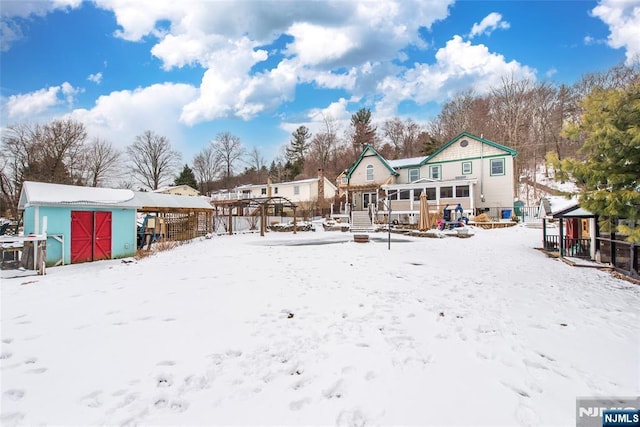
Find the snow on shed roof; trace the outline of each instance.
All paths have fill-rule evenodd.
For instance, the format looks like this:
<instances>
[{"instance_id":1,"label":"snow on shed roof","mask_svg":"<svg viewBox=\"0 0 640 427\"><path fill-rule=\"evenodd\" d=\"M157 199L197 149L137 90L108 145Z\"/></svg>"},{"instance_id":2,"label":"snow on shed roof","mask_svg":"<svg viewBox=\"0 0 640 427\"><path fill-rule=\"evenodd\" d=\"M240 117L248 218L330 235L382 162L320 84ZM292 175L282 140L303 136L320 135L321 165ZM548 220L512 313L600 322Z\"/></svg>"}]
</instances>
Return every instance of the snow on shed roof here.
<instances>
[{"instance_id":1,"label":"snow on shed roof","mask_svg":"<svg viewBox=\"0 0 640 427\"><path fill-rule=\"evenodd\" d=\"M551 215L558 212L566 209L573 206L578 206L578 200L577 196L572 196L574 197L569 198L562 196L548 196L546 198L549 204L550 211L546 213Z\"/></svg>"},{"instance_id":2,"label":"snow on shed roof","mask_svg":"<svg viewBox=\"0 0 640 427\"><path fill-rule=\"evenodd\" d=\"M177 195L149 192L134 192L134 199L137 206L144 209L151 209L155 208L160 209L213 209L213 208L206 198L201 196L195 196Z\"/></svg>"},{"instance_id":3,"label":"snow on shed roof","mask_svg":"<svg viewBox=\"0 0 640 427\"><path fill-rule=\"evenodd\" d=\"M27 181L23 183L18 208L23 209L29 206L40 205L69 205L98 207L103 206L133 208L139 207L134 200L134 192L126 189L117 189L93 187L87 187Z\"/></svg>"}]
</instances>

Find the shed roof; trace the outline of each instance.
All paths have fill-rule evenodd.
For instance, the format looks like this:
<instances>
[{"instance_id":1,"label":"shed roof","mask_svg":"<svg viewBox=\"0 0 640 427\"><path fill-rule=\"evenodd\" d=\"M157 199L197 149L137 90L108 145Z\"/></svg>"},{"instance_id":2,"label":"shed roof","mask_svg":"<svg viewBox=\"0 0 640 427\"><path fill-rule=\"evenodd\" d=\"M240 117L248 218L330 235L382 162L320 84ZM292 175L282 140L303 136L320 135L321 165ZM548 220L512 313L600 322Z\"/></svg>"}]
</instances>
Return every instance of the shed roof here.
<instances>
[{"instance_id":1,"label":"shed roof","mask_svg":"<svg viewBox=\"0 0 640 427\"><path fill-rule=\"evenodd\" d=\"M564 209L553 214L553 218L565 218L569 217L578 218L592 218L596 216L595 214L577 205L574 206L571 206Z\"/></svg>"},{"instance_id":2,"label":"shed roof","mask_svg":"<svg viewBox=\"0 0 640 427\"><path fill-rule=\"evenodd\" d=\"M134 192L126 189L116 189L93 187L88 187L49 183L24 181L19 201L18 208L22 210L30 206L62 206L103 207L136 208L139 206L134 199Z\"/></svg>"},{"instance_id":3,"label":"shed roof","mask_svg":"<svg viewBox=\"0 0 640 427\"><path fill-rule=\"evenodd\" d=\"M201 196L195 196L177 195L149 192L134 192L134 200L140 211L159 211L182 210L202 211L203 210L212 210L213 208L206 198Z\"/></svg>"}]
</instances>

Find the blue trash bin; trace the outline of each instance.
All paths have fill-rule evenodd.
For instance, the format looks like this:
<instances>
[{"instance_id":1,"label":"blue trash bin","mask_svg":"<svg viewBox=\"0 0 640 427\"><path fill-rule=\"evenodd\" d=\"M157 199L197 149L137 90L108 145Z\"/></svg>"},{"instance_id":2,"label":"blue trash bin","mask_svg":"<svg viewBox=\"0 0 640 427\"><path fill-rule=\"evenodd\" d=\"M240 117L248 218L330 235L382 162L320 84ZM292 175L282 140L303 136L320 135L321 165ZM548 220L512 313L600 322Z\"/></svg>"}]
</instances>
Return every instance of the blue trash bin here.
<instances>
[{"instance_id":1,"label":"blue trash bin","mask_svg":"<svg viewBox=\"0 0 640 427\"><path fill-rule=\"evenodd\" d=\"M501 213L502 214L501 217L503 219L509 219L511 218L511 214L512 210L510 209L503 209Z\"/></svg>"}]
</instances>

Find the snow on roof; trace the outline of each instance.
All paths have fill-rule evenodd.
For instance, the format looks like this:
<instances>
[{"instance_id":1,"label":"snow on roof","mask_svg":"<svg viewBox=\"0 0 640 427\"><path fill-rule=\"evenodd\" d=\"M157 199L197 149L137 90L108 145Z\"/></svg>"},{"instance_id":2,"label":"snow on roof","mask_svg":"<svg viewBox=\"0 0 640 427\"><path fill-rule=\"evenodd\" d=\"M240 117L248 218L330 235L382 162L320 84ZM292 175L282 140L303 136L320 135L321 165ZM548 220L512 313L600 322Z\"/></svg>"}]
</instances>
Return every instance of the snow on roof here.
<instances>
[{"instance_id":1,"label":"snow on roof","mask_svg":"<svg viewBox=\"0 0 640 427\"><path fill-rule=\"evenodd\" d=\"M142 208L163 208L202 209L213 209L206 197L198 196L175 195L150 192L135 192L134 197L135 203Z\"/></svg>"},{"instance_id":2,"label":"snow on roof","mask_svg":"<svg viewBox=\"0 0 640 427\"><path fill-rule=\"evenodd\" d=\"M316 182L320 179L317 176L316 177L308 178L294 181L274 182L270 184L271 186L286 185L295 185ZM262 184L247 184L238 186L234 189L237 190L248 189L255 188L260 188L268 186L267 182ZM325 181L333 185L334 185L331 180L325 177ZM219 190L222 191L229 191L227 190Z\"/></svg>"},{"instance_id":3,"label":"snow on roof","mask_svg":"<svg viewBox=\"0 0 640 427\"><path fill-rule=\"evenodd\" d=\"M577 206L579 204L577 196L573 196L569 198L562 196L548 196L543 199L543 204L547 215L551 215L555 213L566 209L573 206ZM546 204L544 201L546 199ZM548 203L548 209L547 205Z\"/></svg>"},{"instance_id":4,"label":"snow on roof","mask_svg":"<svg viewBox=\"0 0 640 427\"><path fill-rule=\"evenodd\" d=\"M420 157L416 157L400 159L391 160L387 160L387 162L393 169L398 168L410 166L419 166L421 162L422 162L429 156L422 156Z\"/></svg>"},{"instance_id":5,"label":"snow on roof","mask_svg":"<svg viewBox=\"0 0 640 427\"><path fill-rule=\"evenodd\" d=\"M61 205L100 206L137 207L134 201L134 192L127 189L117 189L94 187L87 187L59 184L25 181L23 185L19 202L19 209L23 209L31 205Z\"/></svg>"}]
</instances>

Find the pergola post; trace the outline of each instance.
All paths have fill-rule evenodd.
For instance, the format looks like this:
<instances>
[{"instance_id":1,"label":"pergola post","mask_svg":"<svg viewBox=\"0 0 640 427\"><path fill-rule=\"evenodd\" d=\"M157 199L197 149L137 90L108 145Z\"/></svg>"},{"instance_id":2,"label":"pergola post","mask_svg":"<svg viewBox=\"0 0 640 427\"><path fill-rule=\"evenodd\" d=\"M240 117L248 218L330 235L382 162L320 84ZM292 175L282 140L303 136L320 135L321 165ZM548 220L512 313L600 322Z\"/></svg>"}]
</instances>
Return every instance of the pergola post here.
<instances>
[{"instance_id":1,"label":"pergola post","mask_svg":"<svg viewBox=\"0 0 640 427\"><path fill-rule=\"evenodd\" d=\"M293 211L293 234L297 234L297 220L296 213L296 209L294 206Z\"/></svg>"},{"instance_id":2,"label":"pergola post","mask_svg":"<svg viewBox=\"0 0 640 427\"><path fill-rule=\"evenodd\" d=\"M231 235L233 234L232 215L232 210L233 208L230 204L228 212L228 234Z\"/></svg>"},{"instance_id":3,"label":"pergola post","mask_svg":"<svg viewBox=\"0 0 640 427\"><path fill-rule=\"evenodd\" d=\"M265 205L261 203L260 208L260 216L261 214L260 221L260 236L264 236L265 234L266 223L265 212Z\"/></svg>"}]
</instances>

